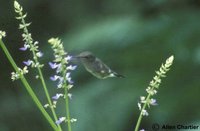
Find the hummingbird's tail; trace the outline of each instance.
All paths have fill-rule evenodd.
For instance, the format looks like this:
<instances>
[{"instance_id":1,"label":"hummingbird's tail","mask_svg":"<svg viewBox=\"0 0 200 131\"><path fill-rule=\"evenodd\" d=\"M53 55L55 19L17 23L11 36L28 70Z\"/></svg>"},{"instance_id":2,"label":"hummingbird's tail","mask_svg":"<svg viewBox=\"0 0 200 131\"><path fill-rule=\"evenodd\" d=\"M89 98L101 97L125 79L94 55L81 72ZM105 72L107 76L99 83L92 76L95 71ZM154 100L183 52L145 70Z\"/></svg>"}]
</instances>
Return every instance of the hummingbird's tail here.
<instances>
[{"instance_id":1,"label":"hummingbird's tail","mask_svg":"<svg viewBox=\"0 0 200 131\"><path fill-rule=\"evenodd\" d=\"M121 78L125 78L126 77L122 75L115 72L113 72L114 76L117 77Z\"/></svg>"}]
</instances>

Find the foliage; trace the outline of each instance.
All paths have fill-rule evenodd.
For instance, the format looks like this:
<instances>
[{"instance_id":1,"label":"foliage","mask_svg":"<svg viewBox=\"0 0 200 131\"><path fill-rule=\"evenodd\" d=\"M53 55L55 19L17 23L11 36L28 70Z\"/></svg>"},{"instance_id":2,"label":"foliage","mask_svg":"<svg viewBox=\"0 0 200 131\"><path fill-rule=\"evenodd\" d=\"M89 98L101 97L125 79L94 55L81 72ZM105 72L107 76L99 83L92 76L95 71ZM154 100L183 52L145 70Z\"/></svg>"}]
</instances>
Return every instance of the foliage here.
<instances>
[{"instance_id":1,"label":"foliage","mask_svg":"<svg viewBox=\"0 0 200 131\"><path fill-rule=\"evenodd\" d=\"M157 69L162 60L172 54L176 55L176 61L174 64L173 71L169 73L170 77L167 77L163 82L157 100L159 104L156 108L152 107L150 111L150 117L143 119L142 127L147 130L154 123L168 123L199 124L200 107L197 103L200 98L199 93L199 83L200 48L199 43L200 39L199 12L199 2L194 0L183 0L179 1L165 0L140 1L136 0L114 0L93 1L89 0L85 1L51 1L20 1L27 12L29 12L27 19L33 22L30 29L36 40L40 40L42 50L47 53L45 58L41 58L42 63L47 63L52 57L50 48L46 41L51 36L62 36L64 45L71 55L87 50L92 51L114 69L126 76L124 80L118 79L110 79L102 81L96 79L89 74L79 65L73 76L76 88L72 89L74 98L72 103L70 103L73 116L78 118L78 122L72 126L74 131L82 130L87 131L93 130L98 131L121 131L134 129L133 123L136 123L138 112L137 106L138 98L143 92L153 74L153 70ZM0 55L1 62L6 64L0 64L1 73L0 76L0 100L1 109L0 120L0 130L7 131L16 129L21 131L32 130L51 130L44 120L41 119L41 114L37 110L24 90L18 82L11 83L8 79L12 70L4 56ZM10 51L19 66L22 60L29 57L15 49L22 47L24 43L21 42L20 33L16 27L18 23L12 18L15 17L12 5L12 1L0 1L0 28L7 31L5 43L8 43L7 47ZM40 93L43 91L40 84L28 77L26 78L35 84L34 90ZM49 73L43 76L48 79L53 72L48 68L44 67L44 71ZM55 92L51 81L47 81L47 86L51 88L50 93ZM57 110L64 110L61 104ZM47 102L39 95L43 103Z\"/></svg>"}]
</instances>

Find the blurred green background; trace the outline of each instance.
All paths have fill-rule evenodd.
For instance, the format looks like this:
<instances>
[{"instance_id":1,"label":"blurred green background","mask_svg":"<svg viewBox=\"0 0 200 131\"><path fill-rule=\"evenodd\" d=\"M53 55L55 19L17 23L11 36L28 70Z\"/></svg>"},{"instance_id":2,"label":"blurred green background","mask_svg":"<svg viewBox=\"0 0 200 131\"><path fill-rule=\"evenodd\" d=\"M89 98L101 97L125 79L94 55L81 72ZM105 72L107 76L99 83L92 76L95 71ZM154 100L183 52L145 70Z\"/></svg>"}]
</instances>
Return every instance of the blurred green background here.
<instances>
[{"instance_id":1,"label":"blurred green background","mask_svg":"<svg viewBox=\"0 0 200 131\"><path fill-rule=\"evenodd\" d=\"M49 76L53 75L54 72L50 70L47 63L53 59L52 51L47 41L50 37L58 37L62 39L66 50L71 54L76 54L88 50L93 52L113 69L126 76L126 79L113 78L102 80L97 79L87 72L85 70L82 65L78 63L78 68L72 75L75 82L75 86L71 91L73 98L70 103L71 116L79 120L73 124L72 131L129 131L133 130L139 115L137 104L141 95L146 95L145 90L156 71L164 61L171 55L175 55L175 61L172 68L163 81L156 97L159 106L153 107L149 110L149 116L144 118L140 127L145 129L150 130L153 123L164 124L171 124L200 125L200 61L200 0L95 0L78 0L74 1L70 0L60 0L56 1L40 0L29 1L23 0L18 1L23 7L25 12L28 12L27 22L32 22L30 30L34 39L40 41L40 49L44 52L44 56L41 60L46 65L44 69L45 75L51 95L59 91L55 89L55 83L49 81ZM13 70L1 49L0 51L0 131L50 131L52 130L40 112L30 98L20 81L11 82L10 74ZM32 56L18 50L24 44L21 40L21 31L17 30L19 22L14 17L13 1L0 0L0 29L7 31L7 37L3 40L19 66L22 67L22 61L30 58ZM27 77L44 105L46 102L41 85L38 81L34 79L34 70ZM59 116L63 116L65 109L62 101L59 101L58 106ZM66 126L62 125L66 131Z\"/></svg>"}]
</instances>

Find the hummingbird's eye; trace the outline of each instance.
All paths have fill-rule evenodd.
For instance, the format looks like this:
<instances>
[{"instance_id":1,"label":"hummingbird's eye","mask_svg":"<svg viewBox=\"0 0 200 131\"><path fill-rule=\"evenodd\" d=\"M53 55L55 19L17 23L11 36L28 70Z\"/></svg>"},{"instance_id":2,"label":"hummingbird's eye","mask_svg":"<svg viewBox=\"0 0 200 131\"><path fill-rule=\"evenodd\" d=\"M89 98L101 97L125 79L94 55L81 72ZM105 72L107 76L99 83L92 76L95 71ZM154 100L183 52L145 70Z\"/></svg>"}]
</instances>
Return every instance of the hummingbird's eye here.
<instances>
[{"instance_id":1,"label":"hummingbird's eye","mask_svg":"<svg viewBox=\"0 0 200 131\"><path fill-rule=\"evenodd\" d=\"M90 57L86 56L84 58L88 59Z\"/></svg>"},{"instance_id":2,"label":"hummingbird's eye","mask_svg":"<svg viewBox=\"0 0 200 131\"><path fill-rule=\"evenodd\" d=\"M92 56L85 56L85 58L84 56L85 60L90 61L94 61L96 59Z\"/></svg>"}]
</instances>

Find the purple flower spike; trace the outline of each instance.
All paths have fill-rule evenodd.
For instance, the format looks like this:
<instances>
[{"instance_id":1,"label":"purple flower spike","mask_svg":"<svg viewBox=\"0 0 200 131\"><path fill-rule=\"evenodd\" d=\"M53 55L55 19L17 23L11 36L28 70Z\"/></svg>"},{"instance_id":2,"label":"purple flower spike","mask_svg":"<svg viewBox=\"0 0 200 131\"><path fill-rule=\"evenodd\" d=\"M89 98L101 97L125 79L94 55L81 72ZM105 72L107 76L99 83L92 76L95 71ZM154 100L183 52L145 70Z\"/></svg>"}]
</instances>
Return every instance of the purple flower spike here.
<instances>
[{"instance_id":1,"label":"purple flower spike","mask_svg":"<svg viewBox=\"0 0 200 131\"><path fill-rule=\"evenodd\" d=\"M74 70L78 67L75 65L75 66L70 65L66 68L69 70Z\"/></svg>"},{"instance_id":2,"label":"purple flower spike","mask_svg":"<svg viewBox=\"0 0 200 131\"><path fill-rule=\"evenodd\" d=\"M60 93L60 94L57 93L56 95L52 97L53 100L57 100L64 95Z\"/></svg>"},{"instance_id":3,"label":"purple flower spike","mask_svg":"<svg viewBox=\"0 0 200 131\"><path fill-rule=\"evenodd\" d=\"M67 74L66 72L66 77L67 79L70 78L70 74L72 74L68 72Z\"/></svg>"},{"instance_id":4,"label":"purple flower spike","mask_svg":"<svg viewBox=\"0 0 200 131\"><path fill-rule=\"evenodd\" d=\"M69 83L72 84L74 83L71 79L69 71L67 74L66 72L66 78Z\"/></svg>"},{"instance_id":5,"label":"purple flower spike","mask_svg":"<svg viewBox=\"0 0 200 131\"><path fill-rule=\"evenodd\" d=\"M58 64L57 68L56 73L60 73L62 70L62 65L60 64Z\"/></svg>"},{"instance_id":6,"label":"purple flower spike","mask_svg":"<svg viewBox=\"0 0 200 131\"><path fill-rule=\"evenodd\" d=\"M60 78L60 76L54 75L55 76L52 76L49 78L53 81L55 81Z\"/></svg>"},{"instance_id":7,"label":"purple flower spike","mask_svg":"<svg viewBox=\"0 0 200 131\"><path fill-rule=\"evenodd\" d=\"M57 68L58 66L58 64L51 62L49 62L50 67L53 69Z\"/></svg>"},{"instance_id":8,"label":"purple flower spike","mask_svg":"<svg viewBox=\"0 0 200 131\"><path fill-rule=\"evenodd\" d=\"M29 61L23 61L23 62L25 65L29 66L34 62L31 60L27 60Z\"/></svg>"},{"instance_id":9,"label":"purple flower spike","mask_svg":"<svg viewBox=\"0 0 200 131\"><path fill-rule=\"evenodd\" d=\"M24 44L24 47L19 48L19 50L24 51L26 51L30 46L26 44Z\"/></svg>"},{"instance_id":10,"label":"purple flower spike","mask_svg":"<svg viewBox=\"0 0 200 131\"><path fill-rule=\"evenodd\" d=\"M68 77L67 80L69 83L69 84L73 84L74 83L71 78L72 77Z\"/></svg>"},{"instance_id":11,"label":"purple flower spike","mask_svg":"<svg viewBox=\"0 0 200 131\"><path fill-rule=\"evenodd\" d=\"M72 57L73 56L68 55L65 59L66 61L70 61Z\"/></svg>"},{"instance_id":12,"label":"purple flower spike","mask_svg":"<svg viewBox=\"0 0 200 131\"><path fill-rule=\"evenodd\" d=\"M19 50L24 51L28 50L27 49L26 47L22 47L20 48L19 49Z\"/></svg>"},{"instance_id":13,"label":"purple flower spike","mask_svg":"<svg viewBox=\"0 0 200 131\"><path fill-rule=\"evenodd\" d=\"M54 100L58 100L59 98L57 95L57 94L51 98Z\"/></svg>"},{"instance_id":14,"label":"purple flower spike","mask_svg":"<svg viewBox=\"0 0 200 131\"><path fill-rule=\"evenodd\" d=\"M156 106L154 105L158 105L156 99L150 99L150 104Z\"/></svg>"},{"instance_id":15,"label":"purple flower spike","mask_svg":"<svg viewBox=\"0 0 200 131\"><path fill-rule=\"evenodd\" d=\"M60 117L56 122L57 125L61 124L62 122L66 120L66 117Z\"/></svg>"}]
</instances>

